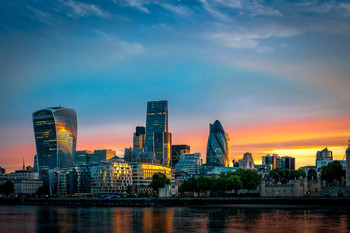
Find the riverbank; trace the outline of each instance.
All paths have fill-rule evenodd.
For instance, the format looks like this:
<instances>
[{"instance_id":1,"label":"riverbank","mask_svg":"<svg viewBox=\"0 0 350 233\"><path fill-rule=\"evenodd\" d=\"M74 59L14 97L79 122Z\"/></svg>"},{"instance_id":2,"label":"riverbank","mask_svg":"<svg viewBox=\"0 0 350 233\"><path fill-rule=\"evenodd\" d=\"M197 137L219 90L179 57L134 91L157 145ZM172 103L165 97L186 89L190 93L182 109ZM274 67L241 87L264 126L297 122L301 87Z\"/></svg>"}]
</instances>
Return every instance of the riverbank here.
<instances>
[{"instance_id":1,"label":"riverbank","mask_svg":"<svg viewBox=\"0 0 350 233\"><path fill-rule=\"evenodd\" d=\"M250 204L281 205L323 205L332 206L334 205L350 206L350 197L196 197L198 198L190 197L166 198L155 198L118 198L112 199L90 198L5 198L0 199L0 205L31 205L54 206L105 206L138 207L187 206L225 205Z\"/></svg>"}]
</instances>

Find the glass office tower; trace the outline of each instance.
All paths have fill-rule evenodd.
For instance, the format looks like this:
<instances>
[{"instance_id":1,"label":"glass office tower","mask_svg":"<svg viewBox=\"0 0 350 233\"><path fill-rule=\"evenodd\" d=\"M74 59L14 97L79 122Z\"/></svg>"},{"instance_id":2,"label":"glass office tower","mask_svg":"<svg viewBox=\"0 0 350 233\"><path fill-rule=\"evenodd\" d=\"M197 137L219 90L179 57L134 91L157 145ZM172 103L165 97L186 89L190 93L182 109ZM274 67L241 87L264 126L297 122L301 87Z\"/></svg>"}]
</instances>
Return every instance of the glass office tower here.
<instances>
[{"instance_id":1,"label":"glass office tower","mask_svg":"<svg viewBox=\"0 0 350 233\"><path fill-rule=\"evenodd\" d=\"M136 132L134 133L133 140L133 148L144 148L145 136L145 127L141 126L137 126L136 128Z\"/></svg>"},{"instance_id":2,"label":"glass office tower","mask_svg":"<svg viewBox=\"0 0 350 233\"><path fill-rule=\"evenodd\" d=\"M40 172L55 168L64 168L74 164L74 154L76 149L77 131L77 116L75 110L61 107L52 107L33 112L33 118L34 134L35 138L39 170Z\"/></svg>"},{"instance_id":3,"label":"glass office tower","mask_svg":"<svg viewBox=\"0 0 350 233\"><path fill-rule=\"evenodd\" d=\"M225 132L221 123L217 120L213 123L215 124L210 124L210 132L208 140L207 149L207 159L206 163L211 165L220 166L228 166L229 156L230 158L229 150L229 146L227 138L227 134Z\"/></svg>"},{"instance_id":4,"label":"glass office tower","mask_svg":"<svg viewBox=\"0 0 350 233\"><path fill-rule=\"evenodd\" d=\"M157 161L161 164L169 166L170 162L171 150L171 133L168 132L168 102L164 100L162 101L152 101L147 103L146 129L145 147L145 151L154 153Z\"/></svg>"}]
</instances>

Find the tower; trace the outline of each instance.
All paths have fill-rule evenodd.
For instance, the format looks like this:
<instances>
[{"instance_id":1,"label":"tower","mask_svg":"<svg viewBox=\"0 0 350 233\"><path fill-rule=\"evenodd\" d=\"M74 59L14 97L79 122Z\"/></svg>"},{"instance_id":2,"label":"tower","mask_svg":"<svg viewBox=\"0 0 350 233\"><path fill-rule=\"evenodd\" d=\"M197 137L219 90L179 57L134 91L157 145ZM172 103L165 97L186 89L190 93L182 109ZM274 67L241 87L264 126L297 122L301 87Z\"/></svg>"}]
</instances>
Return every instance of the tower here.
<instances>
[{"instance_id":1,"label":"tower","mask_svg":"<svg viewBox=\"0 0 350 233\"><path fill-rule=\"evenodd\" d=\"M230 158L229 151L229 144L228 135L226 134L220 121L216 120L213 124L210 124L210 133L208 138L207 151L207 164L210 164L218 166L228 166L229 156Z\"/></svg>"},{"instance_id":2,"label":"tower","mask_svg":"<svg viewBox=\"0 0 350 233\"><path fill-rule=\"evenodd\" d=\"M168 102L165 100L161 101L151 101L147 103L146 129L145 146L145 151L152 153L157 161L161 164L169 166L170 162L171 150L171 146L172 142L171 133L168 132Z\"/></svg>"},{"instance_id":3,"label":"tower","mask_svg":"<svg viewBox=\"0 0 350 233\"><path fill-rule=\"evenodd\" d=\"M76 149L77 131L77 116L75 110L61 107L50 107L35 112L32 114L36 147L38 162L39 172L55 168L64 168L73 165L74 161L74 154Z\"/></svg>"},{"instance_id":4,"label":"tower","mask_svg":"<svg viewBox=\"0 0 350 233\"><path fill-rule=\"evenodd\" d=\"M346 186L349 187L350 187L350 139L348 142L348 147L346 151Z\"/></svg>"}]
</instances>

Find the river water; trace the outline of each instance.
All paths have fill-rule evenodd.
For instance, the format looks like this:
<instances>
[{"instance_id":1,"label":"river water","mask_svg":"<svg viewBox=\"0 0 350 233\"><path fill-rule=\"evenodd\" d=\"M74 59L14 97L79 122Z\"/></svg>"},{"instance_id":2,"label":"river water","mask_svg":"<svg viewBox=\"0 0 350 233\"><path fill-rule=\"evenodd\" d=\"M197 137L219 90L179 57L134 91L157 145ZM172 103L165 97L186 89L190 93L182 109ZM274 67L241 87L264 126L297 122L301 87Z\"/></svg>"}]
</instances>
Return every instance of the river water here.
<instances>
[{"instance_id":1,"label":"river water","mask_svg":"<svg viewBox=\"0 0 350 233\"><path fill-rule=\"evenodd\" d=\"M128 208L114 207L79 207L15 206L0 206L0 233L15 232L85 232L126 232L182 232L186 233L197 232L292 232L312 232L316 233L337 232L350 232L350 209L346 207L301 206L243 205L234 205L230 206L182 207L164 207L150 208L132 207Z\"/></svg>"}]
</instances>

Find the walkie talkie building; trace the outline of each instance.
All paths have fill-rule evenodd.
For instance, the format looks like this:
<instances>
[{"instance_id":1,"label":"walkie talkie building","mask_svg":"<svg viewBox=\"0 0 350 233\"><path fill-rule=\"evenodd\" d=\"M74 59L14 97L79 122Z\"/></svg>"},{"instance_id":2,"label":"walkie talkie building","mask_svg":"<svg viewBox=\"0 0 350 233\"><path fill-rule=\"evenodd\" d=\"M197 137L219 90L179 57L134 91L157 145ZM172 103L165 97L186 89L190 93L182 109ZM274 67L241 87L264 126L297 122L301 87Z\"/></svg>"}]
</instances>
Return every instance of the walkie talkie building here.
<instances>
[{"instance_id":1,"label":"walkie talkie building","mask_svg":"<svg viewBox=\"0 0 350 233\"><path fill-rule=\"evenodd\" d=\"M76 149L77 131L77 118L76 111L72 109L60 107L52 107L40 110L33 113L33 123L36 148L38 159L39 172L55 168L62 168L70 166L74 164L74 154Z\"/></svg>"},{"instance_id":2,"label":"walkie talkie building","mask_svg":"<svg viewBox=\"0 0 350 233\"><path fill-rule=\"evenodd\" d=\"M213 123L215 124L210 124L210 132L208 140L207 149L206 163L211 165L220 166L228 166L229 164L230 150L230 143L228 136L225 132L221 123L217 120Z\"/></svg>"}]
</instances>

